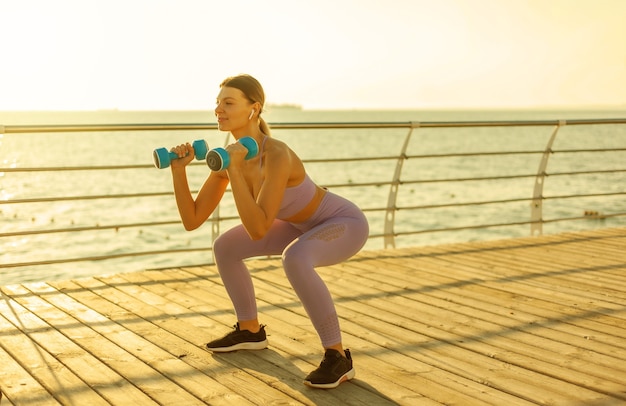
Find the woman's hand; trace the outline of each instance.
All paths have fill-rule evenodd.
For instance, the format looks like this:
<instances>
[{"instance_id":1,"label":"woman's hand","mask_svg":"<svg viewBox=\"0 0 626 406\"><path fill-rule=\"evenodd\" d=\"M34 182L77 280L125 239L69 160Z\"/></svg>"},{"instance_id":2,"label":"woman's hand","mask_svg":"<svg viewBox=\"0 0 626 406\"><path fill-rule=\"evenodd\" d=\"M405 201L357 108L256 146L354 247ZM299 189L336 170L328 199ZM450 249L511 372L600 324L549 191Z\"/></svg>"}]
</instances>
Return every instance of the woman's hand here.
<instances>
[{"instance_id":1,"label":"woman's hand","mask_svg":"<svg viewBox=\"0 0 626 406\"><path fill-rule=\"evenodd\" d=\"M225 149L229 155L230 161L229 165L227 169L234 168L240 168L245 160L246 155L248 154L248 150L245 146L238 142L228 145Z\"/></svg>"},{"instance_id":2,"label":"woman's hand","mask_svg":"<svg viewBox=\"0 0 626 406\"><path fill-rule=\"evenodd\" d=\"M171 161L170 165L172 169L185 167L194 159L195 155L195 151L190 143L185 143L172 148L170 151L176 153L179 158Z\"/></svg>"}]
</instances>

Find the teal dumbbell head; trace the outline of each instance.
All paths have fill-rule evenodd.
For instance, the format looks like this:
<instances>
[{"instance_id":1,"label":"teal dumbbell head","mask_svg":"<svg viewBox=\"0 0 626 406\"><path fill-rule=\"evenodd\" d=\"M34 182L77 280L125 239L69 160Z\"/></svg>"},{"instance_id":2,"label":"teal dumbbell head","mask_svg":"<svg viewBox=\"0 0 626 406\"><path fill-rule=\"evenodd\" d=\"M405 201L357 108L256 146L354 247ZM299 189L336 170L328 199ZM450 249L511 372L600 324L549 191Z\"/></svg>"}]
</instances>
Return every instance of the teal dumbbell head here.
<instances>
[{"instance_id":1,"label":"teal dumbbell head","mask_svg":"<svg viewBox=\"0 0 626 406\"><path fill-rule=\"evenodd\" d=\"M161 169L169 167L172 160L179 159L178 155L174 153L169 151L165 148L158 148L153 151L153 158L155 167ZM208 151L208 143L204 140L196 140L191 144L194 150L196 160L203 160L206 158Z\"/></svg>"},{"instance_id":2,"label":"teal dumbbell head","mask_svg":"<svg viewBox=\"0 0 626 406\"><path fill-rule=\"evenodd\" d=\"M215 148L208 152L206 159L207 164L212 171L220 171L229 167L230 159L228 152L223 148ZM251 137L244 137L238 140L248 151L245 158L247 160L255 157L258 153L258 143Z\"/></svg>"}]
</instances>

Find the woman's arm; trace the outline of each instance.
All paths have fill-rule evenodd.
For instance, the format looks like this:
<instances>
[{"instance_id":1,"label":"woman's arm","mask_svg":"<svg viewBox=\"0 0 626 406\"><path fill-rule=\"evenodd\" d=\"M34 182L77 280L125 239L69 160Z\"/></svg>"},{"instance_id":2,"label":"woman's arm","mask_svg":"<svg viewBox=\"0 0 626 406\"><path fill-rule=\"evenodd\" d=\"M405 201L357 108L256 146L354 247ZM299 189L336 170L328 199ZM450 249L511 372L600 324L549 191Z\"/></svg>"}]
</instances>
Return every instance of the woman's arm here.
<instances>
[{"instance_id":1,"label":"woman's arm","mask_svg":"<svg viewBox=\"0 0 626 406\"><path fill-rule=\"evenodd\" d=\"M178 153L181 158L172 162L171 169L175 196L178 209L185 229L188 231L194 230L203 224L213 212L219 203L225 191L228 184L228 179L223 175L216 172L212 172L207 179L202 187L195 200L192 196L188 183L186 168L187 164L193 160L193 150L189 144L173 149Z\"/></svg>"},{"instance_id":2,"label":"woman's arm","mask_svg":"<svg viewBox=\"0 0 626 406\"><path fill-rule=\"evenodd\" d=\"M277 215L287 184L292 173L292 162L295 158L287 146L281 143L274 143L272 147L266 146L264 164L264 179L256 200L253 195L252 188L247 184L241 159L237 159L233 166L233 160L227 170L236 206L243 225L251 238L255 240L263 238L271 226Z\"/></svg>"}]
</instances>

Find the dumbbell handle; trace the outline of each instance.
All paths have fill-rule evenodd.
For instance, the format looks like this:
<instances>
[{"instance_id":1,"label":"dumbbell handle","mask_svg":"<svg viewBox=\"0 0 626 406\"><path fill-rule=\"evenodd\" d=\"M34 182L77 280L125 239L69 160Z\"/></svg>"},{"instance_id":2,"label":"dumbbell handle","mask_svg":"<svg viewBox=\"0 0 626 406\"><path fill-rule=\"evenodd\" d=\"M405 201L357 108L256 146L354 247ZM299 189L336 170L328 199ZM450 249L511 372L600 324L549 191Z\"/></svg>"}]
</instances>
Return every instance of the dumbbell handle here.
<instances>
[{"instance_id":1,"label":"dumbbell handle","mask_svg":"<svg viewBox=\"0 0 626 406\"><path fill-rule=\"evenodd\" d=\"M153 151L153 159L155 167L161 169L169 167L172 160L179 159L179 157L176 153L169 151L165 148L158 148ZM205 140L195 140L192 145L197 160L204 160L206 156L208 150L208 146Z\"/></svg>"}]
</instances>

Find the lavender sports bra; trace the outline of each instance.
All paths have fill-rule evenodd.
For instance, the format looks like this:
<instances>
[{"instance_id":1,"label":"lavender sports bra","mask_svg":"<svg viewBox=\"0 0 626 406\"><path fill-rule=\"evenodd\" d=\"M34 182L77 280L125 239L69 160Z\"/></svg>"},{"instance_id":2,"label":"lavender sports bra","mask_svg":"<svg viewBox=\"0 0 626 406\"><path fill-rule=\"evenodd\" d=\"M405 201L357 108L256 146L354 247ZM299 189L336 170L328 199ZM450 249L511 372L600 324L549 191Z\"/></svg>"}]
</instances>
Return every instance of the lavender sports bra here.
<instances>
[{"instance_id":1,"label":"lavender sports bra","mask_svg":"<svg viewBox=\"0 0 626 406\"><path fill-rule=\"evenodd\" d=\"M295 215L305 208L309 204L316 194L317 186L306 173L304 180L298 185L292 187L286 188L284 194L278 214L276 218L283 219L287 219Z\"/></svg>"}]
</instances>

